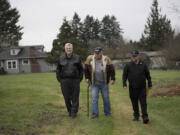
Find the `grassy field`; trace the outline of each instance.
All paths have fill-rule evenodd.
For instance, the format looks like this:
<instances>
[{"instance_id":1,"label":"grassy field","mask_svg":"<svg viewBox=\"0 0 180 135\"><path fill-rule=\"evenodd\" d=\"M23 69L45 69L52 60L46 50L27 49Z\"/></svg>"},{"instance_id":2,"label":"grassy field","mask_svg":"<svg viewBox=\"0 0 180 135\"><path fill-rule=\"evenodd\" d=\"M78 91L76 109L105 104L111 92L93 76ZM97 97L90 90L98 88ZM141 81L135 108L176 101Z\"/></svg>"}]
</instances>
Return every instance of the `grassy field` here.
<instances>
[{"instance_id":1,"label":"grassy field","mask_svg":"<svg viewBox=\"0 0 180 135\"><path fill-rule=\"evenodd\" d=\"M0 76L0 135L40 135L38 134L47 135L118 135L180 135L180 97L176 96L172 97L158 97L156 98L148 97L148 108L150 123L147 125L142 124L142 120L138 122L132 122L132 111L131 104L129 99L128 90L124 90L122 87L122 79L121 81L122 72L121 70L116 72L116 84L110 87L111 106L112 110L112 116L108 117L103 114L103 108L101 95L99 100L100 116L96 119L91 119L87 117L87 84L83 81L81 84L80 103L80 107L77 119L71 119L67 114L62 94L58 83L55 77L55 73L26 74ZM172 86L176 84L180 84L180 71L175 71L171 70L165 71L153 70L151 73L153 85L153 88L150 93L156 93L157 91L161 91L165 88Z\"/></svg>"}]
</instances>

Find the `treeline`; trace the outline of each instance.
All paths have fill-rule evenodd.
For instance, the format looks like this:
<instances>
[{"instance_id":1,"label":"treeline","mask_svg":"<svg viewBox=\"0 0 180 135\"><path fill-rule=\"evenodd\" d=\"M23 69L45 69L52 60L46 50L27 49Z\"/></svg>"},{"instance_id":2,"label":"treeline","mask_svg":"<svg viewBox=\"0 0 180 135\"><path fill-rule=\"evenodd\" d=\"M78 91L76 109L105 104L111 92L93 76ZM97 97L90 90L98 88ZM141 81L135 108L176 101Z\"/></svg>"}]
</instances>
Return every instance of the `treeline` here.
<instances>
[{"instance_id":1,"label":"treeline","mask_svg":"<svg viewBox=\"0 0 180 135\"><path fill-rule=\"evenodd\" d=\"M152 6L151 7L151 11L146 23L141 39L138 41L130 41L130 44L135 48L145 51L159 51L163 52L163 56L164 56L166 60L166 64L164 68L168 69L173 68L179 68L180 70L180 34L175 34L175 30L173 29L171 25L171 21L168 19L166 15L162 15L160 11L161 11L158 4L158 0L153 0Z\"/></svg>"},{"instance_id":2,"label":"treeline","mask_svg":"<svg viewBox=\"0 0 180 135\"><path fill-rule=\"evenodd\" d=\"M123 41L122 32L123 34L121 27L120 29L120 25L115 16L105 15L102 20L97 19L99 18L94 18L93 16L87 15L83 21L81 19L77 13L74 13L74 15L72 19L68 21L65 17L60 28L59 29L59 33L57 34L57 38L53 40L53 47L51 51L51 55L48 59L48 61L52 63L56 62L60 54L61 55L64 51L64 47L65 43L69 42L73 44L74 48L74 52L80 54L83 60L89 54L91 49L99 44L99 46L103 46L103 48L117 48Z\"/></svg>"},{"instance_id":3,"label":"treeline","mask_svg":"<svg viewBox=\"0 0 180 135\"><path fill-rule=\"evenodd\" d=\"M83 59L86 57L91 49L97 46L102 46L106 50L112 50L108 52L111 53L113 49L114 54L122 53L124 55L133 49L136 49L146 51L158 51L167 48L167 43L175 38L174 31L171 26L171 22L166 15L162 15L157 0L153 0L150 14L145 25L144 31L139 41L134 41L130 40L125 42L123 36L123 30L120 25L115 16L105 15L102 20L92 17L94 16L87 15L83 22L76 12L73 17L70 21L64 19L63 23L60 28L57 37L53 42L53 47L51 51L51 57L49 57L49 62L55 62L59 56L59 55L63 53L64 49L64 45L66 42L70 42L74 44L75 53L76 52L81 55ZM117 56L113 54L114 58Z\"/></svg>"},{"instance_id":4,"label":"treeline","mask_svg":"<svg viewBox=\"0 0 180 135\"><path fill-rule=\"evenodd\" d=\"M136 42L131 41L132 44L136 47L143 50L149 51L153 51L160 50L165 47L166 43L173 38L174 34L174 30L172 29L171 22L167 17L166 15L162 15L160 12L161 10L158 5L158 1L156 0L154 0L152 5L150 14L148 18L143 32L141 37L139 41L134 41Z\"/></svg>"},{"instance_id":5,"label":"treeline","mask_svg":"<svg viewBox=\"0 0 180 135\"><path fill-rule=\"evenodd\" d=\"M108 56L110 53L115 60L120 53L124 58L127 53L134 49L145 51L163 51L169 64L173 66L177 65L177 61L180 61L180 47L179 42L180 38L180 34L175 34L174 30L171 25L171 21L167 17L166 15L162 15L158 4L158 0L153 0L150 13L147 19L144 30L141 37L138 41L125 41L123 37L123 28L120 27L120 24L117 20L115 16L111 15L104 15L101 20L90 15L88 15L82 20L78 14L74 12L72 19L68 20L64 18L63 22L59 29L59 33L57 33L57 37L53 40L52 45L52 49L49 53L48 52L49 56L46 60L51 63L56 63L58 57L64 53L64 47L65 43L69 42L74 45L74 52L79 54L83 60L92 52L92 48L99 46L103 47ZM18 23L20 16L19 12L16 8L12 8L8 0L0 0L0 51L10 46L18 46L23 34L22 31L23 27L21 27Z\"/></svg>"}]
</instances>

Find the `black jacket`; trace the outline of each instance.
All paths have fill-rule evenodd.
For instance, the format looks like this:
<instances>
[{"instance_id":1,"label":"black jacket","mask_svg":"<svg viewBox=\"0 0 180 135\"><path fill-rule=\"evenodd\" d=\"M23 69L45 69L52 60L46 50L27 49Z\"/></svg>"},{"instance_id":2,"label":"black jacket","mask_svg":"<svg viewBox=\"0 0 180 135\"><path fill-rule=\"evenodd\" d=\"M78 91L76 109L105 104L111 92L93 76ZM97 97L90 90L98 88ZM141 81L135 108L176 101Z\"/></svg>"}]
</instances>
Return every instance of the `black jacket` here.
<instances>
[{"instance_id":1,"label":"black jacket","mask_svg":"<svg viewBox=\"0 0 180 135\"><path fill-rule=\"evenodd\" d=\"M83 67L79 56L75 54L72 54L71 58L68 58L66 54L64 55L59 57L59 59L57 65L56 76L58 81L61 82L61 79L67 79L65 78L76 79L80 79L80 82L83 78Z\"/></svg>"},{"instance_id":2,"label":"black jacket","mask_svg":"<svg viewBox=\"0 0 180 135\"><path fill-rule=\"evenodd\" d=\"M124 68L123 75L123 79L122 77L123 83L123 87L126 86L127 86L126 81L128 78L130 88L145 88L146 86L146 78L148 81L148 87L152 87L152 84L149 70L147 66L144 62L140 60L138 64L136 64L132 61L127 64L126 65Z\"/></svg>"}]
</instances>

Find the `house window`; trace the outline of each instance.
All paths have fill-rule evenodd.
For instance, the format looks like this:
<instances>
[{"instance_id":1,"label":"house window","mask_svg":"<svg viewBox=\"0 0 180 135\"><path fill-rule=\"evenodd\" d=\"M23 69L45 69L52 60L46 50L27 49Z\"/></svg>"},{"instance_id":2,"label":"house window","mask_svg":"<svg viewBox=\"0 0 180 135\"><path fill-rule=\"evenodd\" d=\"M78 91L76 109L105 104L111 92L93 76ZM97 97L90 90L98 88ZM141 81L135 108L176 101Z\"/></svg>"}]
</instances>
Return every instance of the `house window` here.
<instances>
[{"instance_id":1,"label":"house window","mask_svg":"<svg viewBox=\"0 0 180 135\"><path fill-rule=\"evenodd\" d=\"M17 61L15 60L10 60L8 61L7 62L7 68L10 69L17 69Z\"/></svg>"},{"instance_id":2,"label":"house window","mask_svg":"<svg viewBox=\"0 0 180 135\"><path fill-rule=\"evenodd\" d=\"M11 61L8 61L8 69L11 69Z\"/></svg>"},{"instance_id":3,"label":"house window","mask_svg":"<svg viewBox=\"0 0 180 135\"><path fill-rule=\"evenodd\" d=\"M10 51L10 55L18 55L18 54L20 51L20 49L11 49Z\"/></svg>"},{"instance_id":4,"label":"house window","mask_svg":"<svg viewBox=\"0 0 180 135\"><path fill-rule=\"evenodd\" d=\"M22 59L22 64L24 65L28 65L29 64L29 60L28 59L24 59L23 61Z\"/></svg>"},{"instance_id":5,"label":"house window","mask_svg":"<svg viewBox=\"0 0 180 135\"><path fill-rule=\"evenodd\" d=\"M16 61L13 61L12 63L12 67L15 68L16 68Z\"/></svg>"},{"instance_id":6,"label":"house window","mask_svg":"<svg viewBox=\"0 0 180 135\"><path fill-rule=\"evenodd\" d=\"M11 55L16 55L16 50L15 49L11 49Z\"/></svg>"}]
</instances>

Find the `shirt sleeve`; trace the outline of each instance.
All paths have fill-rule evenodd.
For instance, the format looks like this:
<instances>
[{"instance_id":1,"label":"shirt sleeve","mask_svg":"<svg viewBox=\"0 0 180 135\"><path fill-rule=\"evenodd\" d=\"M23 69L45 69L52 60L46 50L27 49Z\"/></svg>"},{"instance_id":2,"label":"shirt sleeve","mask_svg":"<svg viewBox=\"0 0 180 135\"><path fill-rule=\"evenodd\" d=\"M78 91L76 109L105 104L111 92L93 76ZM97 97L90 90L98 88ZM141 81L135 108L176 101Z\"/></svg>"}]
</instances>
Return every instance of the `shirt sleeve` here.
<instances>
[{"instance_id":1,"label":"shirt sleeve","mask_svg":"<svg viewBox=\"0 0 180 135\"><path fill-rule=\"evenodd\" d=\"M123 74L122 79L123 83L123 87L127 87L127 83L126 83L128 75L128 66L126 64L123 70Z\"/></svg>"},{"instance_id":2,"label":"shirt sleeve","mask_svg":"<svg viewBox=\"0 0 180 135\"><path fill-rule=\"evenodd\" d=\"M146 64L145 65L145 74L146 78L148 81L148 87L152 87L152 85L150 73L148 68Z\"/></svg>"},{"instance_id":3,"label":"shirt sleeve","mask_svg":"<svg viewBox=\"0 0 180 135\"><path fill-rule=\"evenodd\" d=\"M79 57L79 71L80 81L82 81L83 77L83 65L81 59Z\"/></svg>"},{"instance_id":4,"label":"shirt sleeve","mask_svg":"<svg viewBox=\"0 0 180 135\"><path fill-rule=\"evenodd\" d=\"M85 78L87 79L91 79L91 69L90 60L92 56L88 56L85 62L84 70L85 74Z\"/></svg>"},{"instance_id":5,"label":"shirt sleeve","mask_svg":"<svg viewBox=\"0 0 180 135\"><path fill-rule=\"evenodd\" d=\"M61 81L60 72L62 68L60 65L60 60L58 60L56 71L56 78L60 84Z\"/></svg>"},{"instance_id":6,"label":"shirt sleeve","mask_svg":"<svg viewBox=\"0 0 180 135\"><path fill-rule=\"evenodd\" d=\"M112 63L111 59L107 56L106 57L106 58L108 62L110 73L111 80L115 80L115 68L113 64Z\"/></svg>"}]
</instances>

